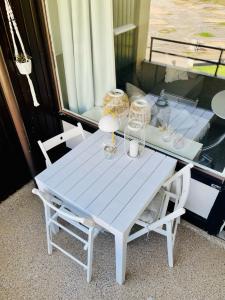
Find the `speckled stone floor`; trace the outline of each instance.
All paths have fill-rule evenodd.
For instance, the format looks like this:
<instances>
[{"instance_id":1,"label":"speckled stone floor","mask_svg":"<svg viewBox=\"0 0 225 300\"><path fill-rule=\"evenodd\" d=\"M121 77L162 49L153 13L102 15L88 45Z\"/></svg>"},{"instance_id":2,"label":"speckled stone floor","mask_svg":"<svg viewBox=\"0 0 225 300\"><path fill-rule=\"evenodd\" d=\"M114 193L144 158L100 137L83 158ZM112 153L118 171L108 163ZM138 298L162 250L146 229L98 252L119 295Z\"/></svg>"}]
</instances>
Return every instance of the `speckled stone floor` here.
<instances>
[{"instance_id":1,"label":"speckled stone floor","mask_svg":"<svg viewBox=\"0 0 225 300\"><path fill-rule=\"evenodd\" d=\"M185 222L180 225L175 246L175 265L172 270L167 266L166 245L164 238L156 234L151 234L148 240L144 237L130 244L128 248L127 269L127 279L124 285L120 286L115 282L114 249L113 237L109 233L99 235L95 241L93 272L93 279L90 284L87 284L83 269L58 251L54 251L52 256L48 256L46 246L44 219L42 203L31 192L34 183L29 183L5 201L0 205L0 300L13 299L17 300L24 299L42 300L47 299L73 299L80 300L93 299L97 300L106 299L163 299L167 300L180 299L193 300L197 299L206 300L225 300L225 250L222 244L207 239L207 235L202 235L198 229L194 230ZM59 238L67 247L73 251L81 252L79 245L73 243L60 232Z\"/></svg>"}]
</instances>

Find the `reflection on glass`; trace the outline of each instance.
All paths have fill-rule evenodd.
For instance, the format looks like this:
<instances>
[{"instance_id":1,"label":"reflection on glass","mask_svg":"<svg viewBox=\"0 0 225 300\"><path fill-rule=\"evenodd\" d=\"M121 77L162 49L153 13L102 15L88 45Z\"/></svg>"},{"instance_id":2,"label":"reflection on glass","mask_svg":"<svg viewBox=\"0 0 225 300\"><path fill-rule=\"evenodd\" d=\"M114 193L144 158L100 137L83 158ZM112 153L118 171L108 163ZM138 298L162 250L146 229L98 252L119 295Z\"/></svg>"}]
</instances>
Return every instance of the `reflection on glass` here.
<instances>
[{"instance_id":1,"label":"reflection on glass","mask_svg":"<svg viewBox=\"0 0 225 300\"><path fill-rule=\"evenodd\" d=\"M162 128L162 130L166 130L170 124L171 110L169 103L169 100L167 96L164 91L163 89L162 91L160 94L160 95L156 101L154 106L152 110L153 114L153 116L151 124L154 124L154 126Z\"/></svg>"},{"instance_id":2,"label":"reflection on glass","mask_svg":"<svg viewBox=\"0 0 225 300\"><path fill-rule=\"evenodd\" d=\"M217 116L211 109L211 101L216 94L225 89L225 82L223 78L225 74L225 66L220 65L218 69L218 78L214 77L216 69L216 65L201 60L217 61L221 50L201 47L203 45L211 45L221 47L221 44L213 44L216 37L216 32L221 32L221 28L216 28L213 34L209 30L205 32L192 32L196 38L185 40L189 33L190 28L183 26L168 26L162 20L169 22L172 14L173 18L171 22L182 16L184 10L177 1L173 2L176 6L176 10L171 10L171 0L156 1L132 0L113 0L113 9L108 6L105 12L99 7L98 13L104 15L104 24L101 28L105 30L102 35L105 39L101 45L101 49L111 49L114 41L114 51L104 51L104 55L99 54L99 43L93 44L95 32L91 30L85 31L85 28L93 29L92 18L83 20L83 24L79 18L72 19L70 12L76 7L67 7L62 5L60 10L55 4L55 0L45 0L49 21L49 25L54 51L63 107L97 123L103 114L103 106L104 96L109 91L115 88L121 89L128 95L130 108L134 100L143 100L147 102L150 108L150 116L145 118L145 136L146 143L176 157L183 158L196 162L218 172L223 172L225 165L225 138L213 147L209 147L225 134L225 121ZM151 53L151 36L162 37L169 41L154 41L156 51ZM72 27L67 28L65 24L60 19L63 12L67 12L71 19L66 20ZM162 97L162 91L165 91L167 106L159 105ZM64 49L68 43L73 51L66 56ZM120 130L124 131L126 121L120 123ZM177 43L173 41L190 42L191 46ZM222 53L221 62L225 62L225 52ZM81 9L77 1L76 14ZM108 72L109 68L114 69L115 60L115 71ZM183 28L185 34L177 33ZM173 56L162 52L163 52L173 52ZM89 6L85 10L92 13ZM73 38L69 39L69 32ZM70 61L70 54L74 57ZM181 13L175 16L176 11ZM197 31L199 27L195 23ZM93 11L93 16L97 15ZM61 30L65 30L65 35Z\"/></svg>"},{"instance_id":3,"label":"reflection on glass","mask_svg":"<svg viewBox=\"0 0 225 300\"><path fill-rule=\"evenodd\" d=\"M175 132L173 128L169 125L165 131L162 135L162 137L163 141L167 143L172 141L175 135Z\"/></svg>"},{"instance_id":4,"label":"reflection on glass","mask_svg":"<svg viewBox=\"0 0 225 300\"><path fill-rule=\"evenodd\" d=\"M181 149L185 147L185 140L183 135L181 134L176 134L174 139L173 141L173 145L175 149Z\"/></svg>"},{"instance_id":5,"label":"reflection on glass","mask_svg":"<svg viewBox=\"0 0 225 300\"><path fill-rule=\"evenodd\" d=\"M219 66L217 73L218 77L220 77L225 78L225 65L220 65L222 66Z\"/></svg>"}]
</instances>

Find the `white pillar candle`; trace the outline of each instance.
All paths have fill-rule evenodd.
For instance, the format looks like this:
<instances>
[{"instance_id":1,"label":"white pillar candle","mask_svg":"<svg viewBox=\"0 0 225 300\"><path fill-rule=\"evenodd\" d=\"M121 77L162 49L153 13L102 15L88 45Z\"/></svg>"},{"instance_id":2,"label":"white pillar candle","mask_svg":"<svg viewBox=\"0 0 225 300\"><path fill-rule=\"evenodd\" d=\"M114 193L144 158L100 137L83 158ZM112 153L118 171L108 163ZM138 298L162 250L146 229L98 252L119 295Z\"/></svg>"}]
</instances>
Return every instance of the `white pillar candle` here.
<instances>
[{"instance_id":1,"label":"white pillar candle","mask_svg":"<svg viewBox=\"0 0 225 300\"><path fill-rule=\"evenodd\" d=\"M139 145L137 141L135 140L131 140L130 143L129 151L129 155L132 157L136 157L138 155L138 151Z\"/></svg>"}]
</instances>

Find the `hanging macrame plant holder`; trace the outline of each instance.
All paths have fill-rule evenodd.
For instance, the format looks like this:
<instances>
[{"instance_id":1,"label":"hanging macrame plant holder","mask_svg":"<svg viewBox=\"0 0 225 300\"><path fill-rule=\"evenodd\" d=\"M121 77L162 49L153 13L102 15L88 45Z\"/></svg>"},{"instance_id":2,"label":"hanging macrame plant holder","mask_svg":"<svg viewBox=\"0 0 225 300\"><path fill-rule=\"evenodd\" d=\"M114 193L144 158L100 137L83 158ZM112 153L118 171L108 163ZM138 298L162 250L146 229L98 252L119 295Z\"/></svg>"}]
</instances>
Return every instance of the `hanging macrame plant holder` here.
<instances>
[{"instance_id":1,"label":"hanging macrame plant holder","mask_svg":"<svg viewBox=\"0 0 225 300\"><path fill-rule=\"evenodd\" d=\"M17 60L15 62L18 69L20 73L20 74L24 75L28 75L31 74L32 70L32 66L31 59L28 58L26 61L22 62L18 61L18 57Z\"/></svg>"},{"instance_id":2,"label":"hanging macrame plant holder","mask_svg":"<svg viewBox=\"0 0 225 300\"><path fill-rule=\"evenodd\" d=\"M20 35L14 16L12 9L8 0L5 0L5 5L8 19L9 23L10 32L12 37L13 44L15 57L15 63L18 69L20 74L25 75L27 78L31 93L33 99L33 103L35 107L39 106L39 104L37 100L35 91L32 80L31 81L30 75L32 71L32 64L31 59L26 53L21 36ZM19 42L21 47L22 53L19 54L14 34L14 30Z\"/></svg>"}]
</instances>

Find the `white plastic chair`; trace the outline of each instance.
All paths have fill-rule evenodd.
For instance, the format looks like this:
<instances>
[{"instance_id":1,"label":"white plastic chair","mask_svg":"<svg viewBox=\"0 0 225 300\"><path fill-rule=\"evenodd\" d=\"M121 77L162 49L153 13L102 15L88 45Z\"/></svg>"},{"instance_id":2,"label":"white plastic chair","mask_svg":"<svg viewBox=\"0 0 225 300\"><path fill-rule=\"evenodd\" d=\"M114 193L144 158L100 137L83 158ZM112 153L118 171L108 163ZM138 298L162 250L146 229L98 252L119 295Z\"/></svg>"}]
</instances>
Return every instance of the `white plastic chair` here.
<instances>
[{"instance_id":1,"label":"white plastic chair","mask_svg":"<svg viewBox=\"0 0 225 300\"><path fill-rule=\"evenodd\" d=\"M99 230L95 225L94 221L90 218L76 215L69 210L64 206L60 200L50 195L49 193L43 192L35 188L32 191L32 193L40 197L44 205L45 211L46 230L47 238L48 254L51 255L53 247L57 248L59 250L84 268L87 272L87 282L90 282L92 275L92 268L93 246L93 242L96 235L98 234ZM55 225L65 231L79 241L84 244L84 250L87 250L87 262L86 264L81 261L66 251L60 246L53 241L53 233L52 229ZM83 238L76 234L65 226L58 222L58 218L62 219L74 226L74 227L87 235L87 240Z\"/></svg>"},{"instance_id":2,"label":"white plastic chair","mask_svg":"<svg viewBox=\"0 0 225 300\"><path fill-rule=\"evenodd\" d=\"M167 237L167 241L168 263L170 267L173 267L173 250L177 229L177 227L180 222L180 216L185 213L184 207L187 200L190 185L191 173L192 164L189 164L176 173L164 183L161 189L156 196L152 201L149 206L143 213L136 222L136 224L142 227L142 228L128 237L128 243L135 239L151 231L154 231L163 235ZM173 199L175 203L173 212L166 215L166 213L170 199Z\"/></svg>"},{"instance_id":3,"label":"white plastic chair","mask_svg":"<svg viewBox=\"0 0 225 300\"><path fill-rule=\"evenodd\" d=\"M47 152L51 149L63 143L64 142L68 141L68 140L76 137L81 136L84 141L85 137L85 134L82 126L81 123L77 123L77 128L75 125L74 128L73 128L62 133L49 139L44 142L38 140L38 144L45 158L46 166L47 167L51 165L52 163Z\"/></svg>"}]
</instances>

